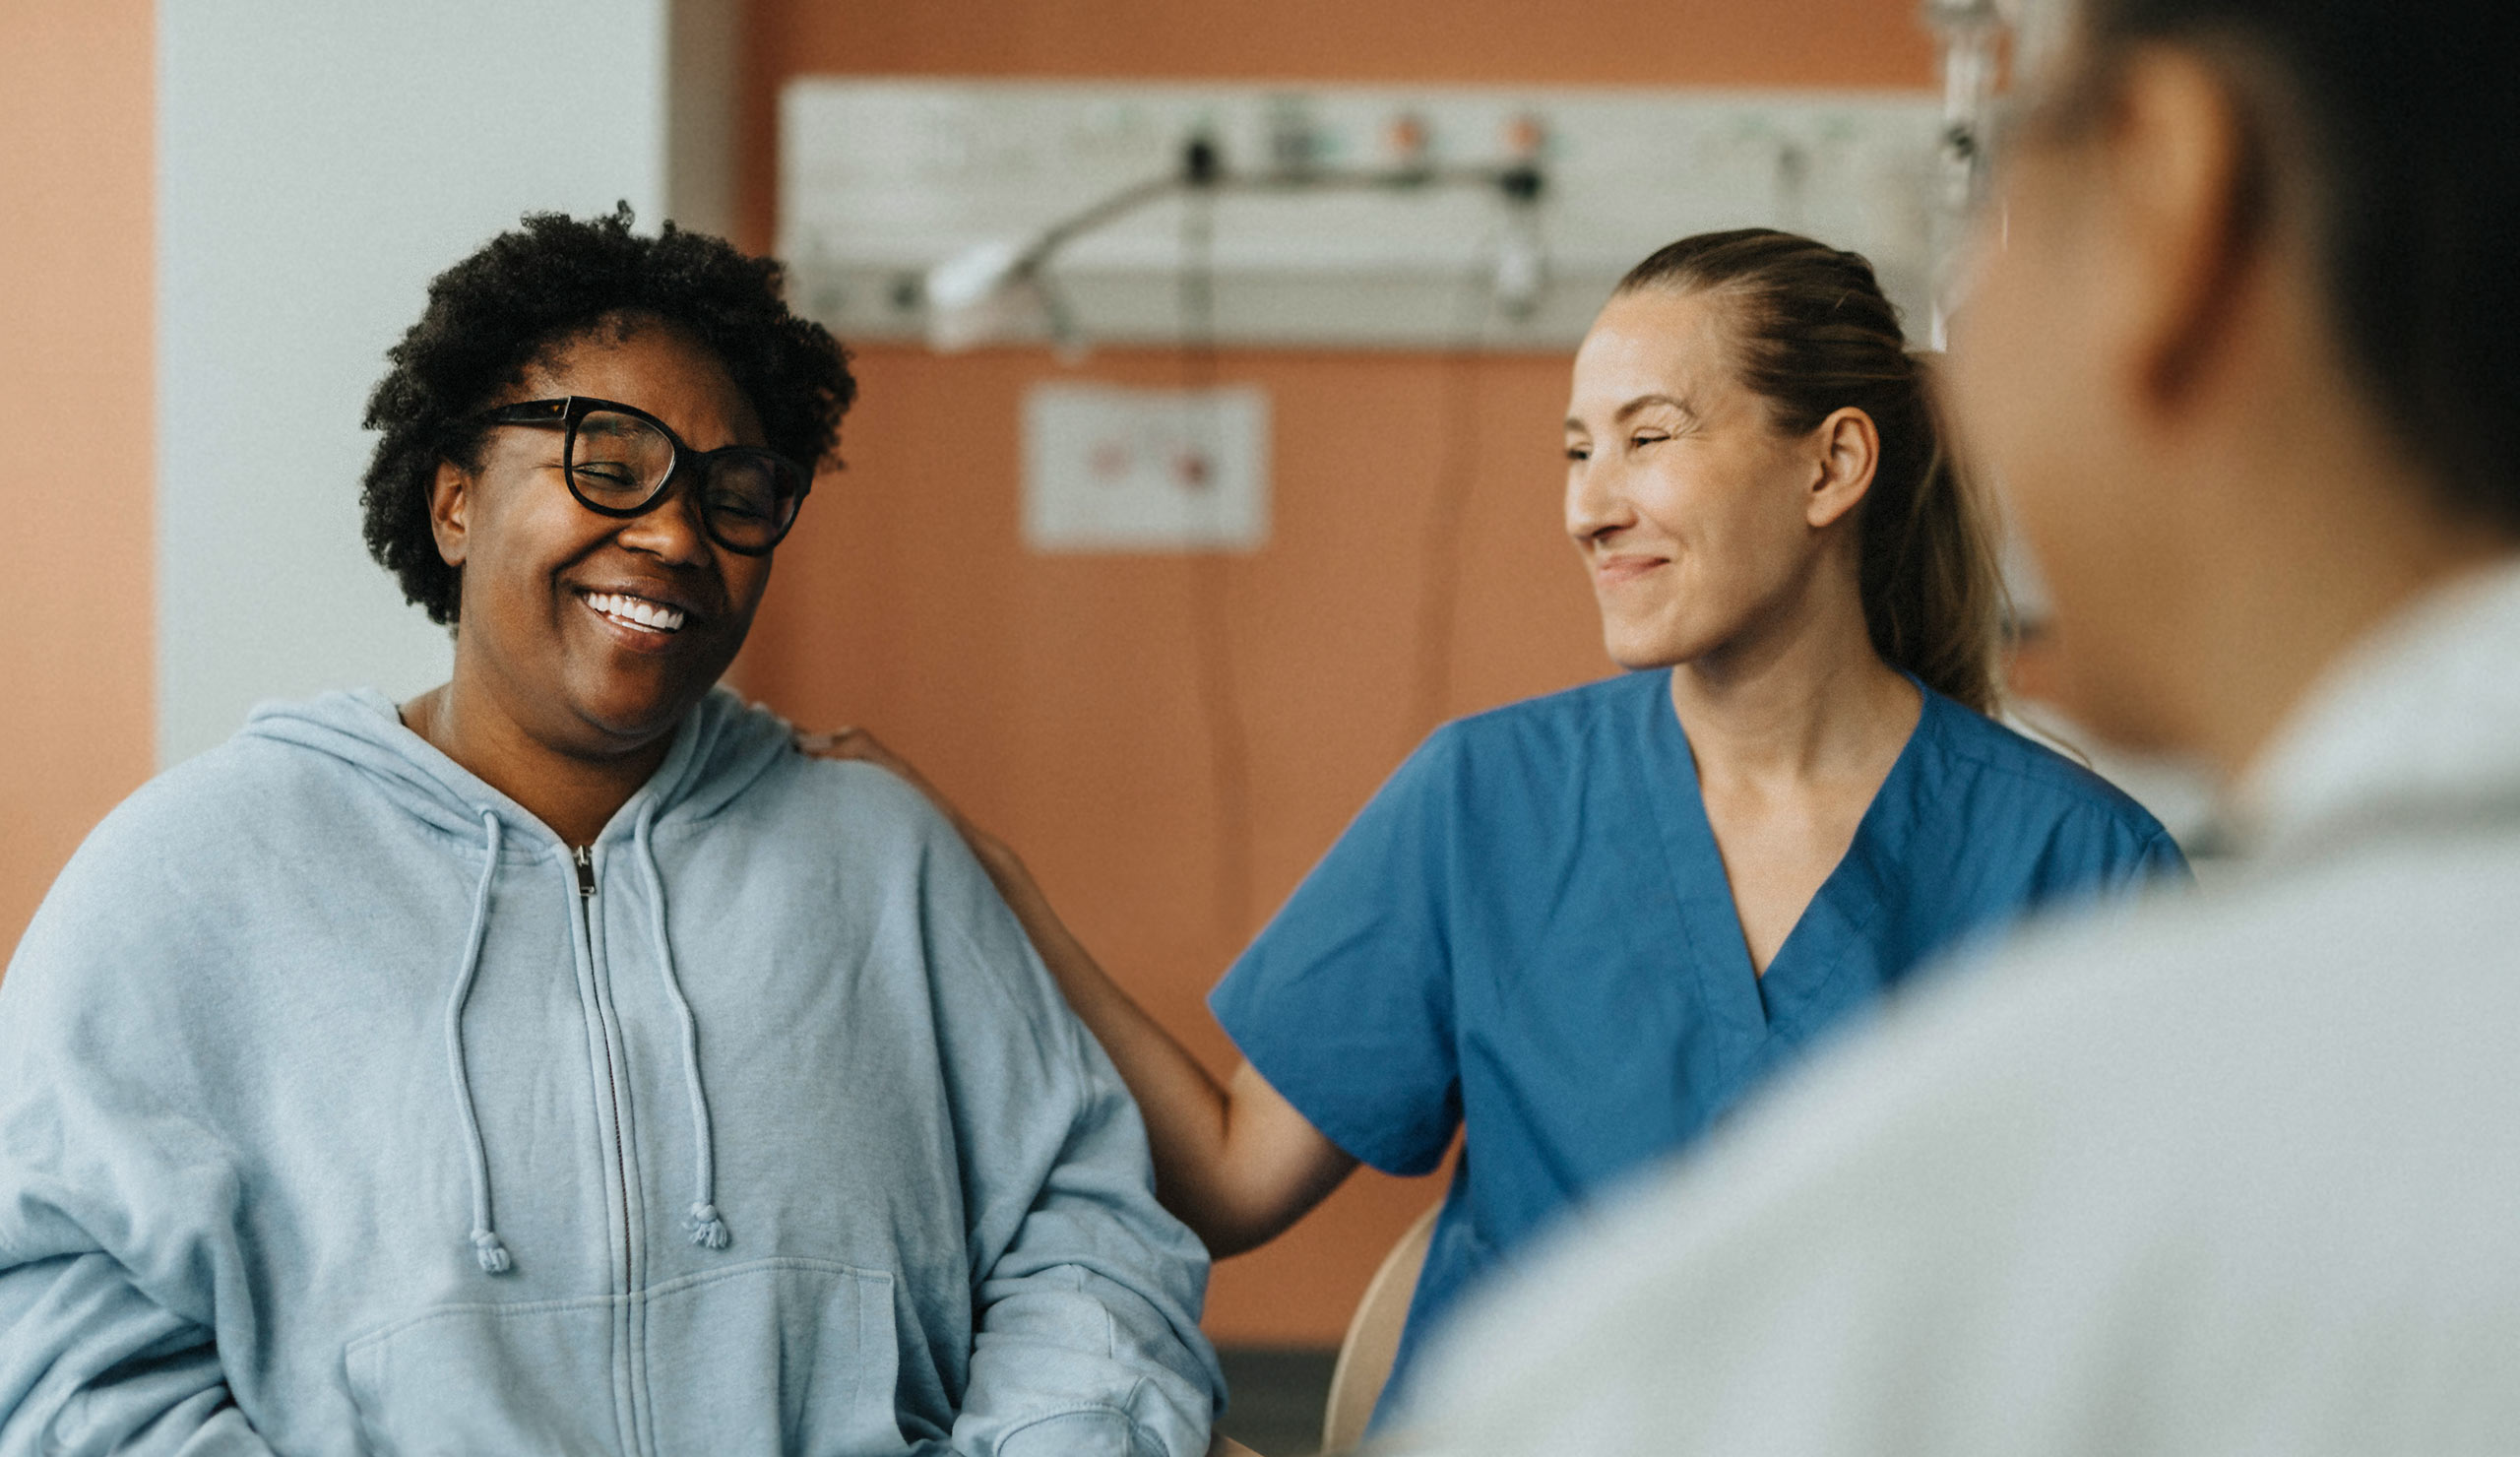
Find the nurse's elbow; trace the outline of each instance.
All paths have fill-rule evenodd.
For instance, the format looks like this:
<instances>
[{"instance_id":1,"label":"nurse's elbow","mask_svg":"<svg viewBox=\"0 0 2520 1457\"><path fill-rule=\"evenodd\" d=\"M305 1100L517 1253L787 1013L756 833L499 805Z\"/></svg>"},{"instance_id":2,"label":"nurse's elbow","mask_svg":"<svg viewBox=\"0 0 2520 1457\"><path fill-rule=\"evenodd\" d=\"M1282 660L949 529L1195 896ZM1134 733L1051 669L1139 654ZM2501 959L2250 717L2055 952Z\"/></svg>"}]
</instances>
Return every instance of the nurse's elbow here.
<instances>
[{"instance_id":1,"label":"nurse's elbow","mask_svg":"<svg viewBox=\"0 0 2520 1457\"><path fill-rule=\"evenodd\" d=\"M1275 1141L1263 1148L1229 1146L1201 1188L1180 1190L1179 1203L1166 1196L1164 1202L1199 1235L1214 1257L1223 1258L1256 1248L1283 1234L1323 1201L1356 1168L1356 1161L1305 1124L1301 1141Z\"/></svg>"},{"instance_id":2,"label":"nurse's elbow","mask_svg":"<svg viewBox=\"0 0 2520 1457\"><path fill-rule=\"evenodd\" d=\"M1263 1244L1292 1223L1295 1216L1273 1217L1274 1212L1213 1177L1166 1177L1160 1168L1156 1191L1159 1202L1197 1235L1213 1257L1220 1259L1242 1253Z\"/></svg>"}]
</instances>

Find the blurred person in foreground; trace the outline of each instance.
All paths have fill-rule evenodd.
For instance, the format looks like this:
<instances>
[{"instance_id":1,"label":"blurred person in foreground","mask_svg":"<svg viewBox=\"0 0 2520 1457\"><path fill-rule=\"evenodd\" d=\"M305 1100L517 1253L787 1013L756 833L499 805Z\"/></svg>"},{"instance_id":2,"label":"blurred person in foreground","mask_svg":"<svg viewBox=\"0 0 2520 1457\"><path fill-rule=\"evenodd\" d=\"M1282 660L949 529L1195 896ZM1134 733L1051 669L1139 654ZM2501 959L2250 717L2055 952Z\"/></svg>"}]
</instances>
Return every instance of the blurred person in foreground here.
<instances>
[{"instance_id":1,"label":"blurred person in foreground","mask_svg":"<svg viewBox=\"0 0 2520 1457\"><path fill-rule=\"evenodd\" d=\"M431 619L456 629L452 679L400 705L368 689L259 707L236 737L147 785L94 831L49 893L0 987L0 1453L847 1453L856 1457L1188 1457L1205 1449L1219 1376L1197 1323L1206 1254L1156 1203L1143 1128L1118 1077L1059 995L962 840L911 790L872 768L804 759L782 722L719 689L854 389L839 345L782 302L780 266L676 227L638 236L627 214L532 218L440 276L368 407L381 438L363 489L369 548Z\"/></svg>"},{"instance_id":2,"label":"blurred person in foreground","mask_svg":"<svg viewBox=\"0 0 2520 1457\"><path fill-rule=\"evenodd\" d=\"M1468 1454L2520 1451L2520 92L2514 19L2501 7L2349 0L2089 0L2035 82L1984 230L1981 282L1958 322L1953 370L1961 432L2003 482L2051 581L2078 716L2120 740L2203 754L2226 774L2254 863L2212 893L2046 936L1898 1006L1874 1033L1524 1274L1436 1356L1407 1421L1417 1451Z\"/></svg>"}]
</instances>

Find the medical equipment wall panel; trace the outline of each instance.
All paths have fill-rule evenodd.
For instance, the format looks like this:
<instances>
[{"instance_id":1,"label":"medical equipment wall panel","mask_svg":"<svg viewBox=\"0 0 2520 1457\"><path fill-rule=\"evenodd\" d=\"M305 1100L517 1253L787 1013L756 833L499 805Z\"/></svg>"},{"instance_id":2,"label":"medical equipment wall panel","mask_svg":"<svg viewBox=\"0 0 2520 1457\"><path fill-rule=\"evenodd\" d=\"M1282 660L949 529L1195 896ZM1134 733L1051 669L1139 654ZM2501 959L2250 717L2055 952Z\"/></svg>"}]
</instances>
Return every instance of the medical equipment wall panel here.
<instances>
[{"instance_id":1,"label":"medical equipment wall panel","mask_svg":"<svg viewBox=\"0 0 2520 1457\"><path fill-rule=\"evenodd\" d=\"M930 269L993 243L1019 249L1051 224L1132 185L1179 172L1189 139L1209 138L1228 176L1287 184L1219 190L1202 220L1176 195L1076 237L1042 271L1074 324L1074 342L1385 348L1563 348L1575 341L1621 272L1659 245L1695 231L1756 223L1790 228L1866 253L1922 337L1934 237L1939 98L1926 92L1448 88L877 80L825 77L790 82L782 98L779 248L795 270L798 299L847 339L919 338L931 329L923 286ZM1302 178L1527 163L1544 179L1538 200L1521 205L1495 186L1311 187Z\"/></svg>"}]
</instances>

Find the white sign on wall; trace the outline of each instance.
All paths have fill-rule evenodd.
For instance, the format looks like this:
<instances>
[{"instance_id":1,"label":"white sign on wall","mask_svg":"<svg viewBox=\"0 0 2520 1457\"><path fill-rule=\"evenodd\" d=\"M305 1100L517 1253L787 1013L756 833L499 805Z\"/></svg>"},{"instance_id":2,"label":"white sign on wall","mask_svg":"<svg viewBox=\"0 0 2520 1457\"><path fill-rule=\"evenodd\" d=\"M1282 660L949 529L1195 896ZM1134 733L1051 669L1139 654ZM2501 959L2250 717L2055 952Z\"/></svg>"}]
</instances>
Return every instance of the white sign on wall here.
<instances>
[{"instance_id":1,"label":"white sign on wall","mask_svg":"<svg viewBox=\"0 0 2520 1457\"><path fill-rule=\"evenodd\" d=\"M1234 387L1196 391L1132 389L1101 385L1044 383L1028 392L1024 412L1024 522L1027 544L1036 550L1057 552L1255 551L1265 543L1269 528L1269 401L1260 388Z\"/></svg>"}]
</instances>

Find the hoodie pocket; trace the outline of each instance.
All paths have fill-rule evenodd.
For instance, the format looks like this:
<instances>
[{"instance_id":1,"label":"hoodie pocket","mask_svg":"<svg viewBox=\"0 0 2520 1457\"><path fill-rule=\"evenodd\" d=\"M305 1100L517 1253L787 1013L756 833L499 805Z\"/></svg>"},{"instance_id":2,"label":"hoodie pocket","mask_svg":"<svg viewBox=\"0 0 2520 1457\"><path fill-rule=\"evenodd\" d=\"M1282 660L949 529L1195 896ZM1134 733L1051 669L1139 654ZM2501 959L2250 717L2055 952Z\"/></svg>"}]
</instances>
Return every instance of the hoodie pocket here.
<instances>
[{"instance_id":1,"label":"hoodie pocket","mask_svg":"<svg viewBox=\"0 0 2520 1457\"><path fill-rule=\"evenodd\" d=\"M370 1449L399 1457L513 1452L595 1453L874 1453L903 1449L894 1402L898 1363L890 1275L828 1261L780 1257L673 1281L627 1298L440 1306L351 1341L345 1351L346 1373Z\"/></svg>"}]
</instances>

